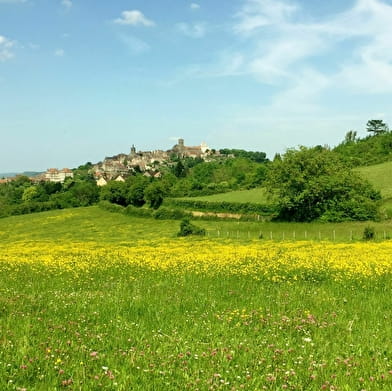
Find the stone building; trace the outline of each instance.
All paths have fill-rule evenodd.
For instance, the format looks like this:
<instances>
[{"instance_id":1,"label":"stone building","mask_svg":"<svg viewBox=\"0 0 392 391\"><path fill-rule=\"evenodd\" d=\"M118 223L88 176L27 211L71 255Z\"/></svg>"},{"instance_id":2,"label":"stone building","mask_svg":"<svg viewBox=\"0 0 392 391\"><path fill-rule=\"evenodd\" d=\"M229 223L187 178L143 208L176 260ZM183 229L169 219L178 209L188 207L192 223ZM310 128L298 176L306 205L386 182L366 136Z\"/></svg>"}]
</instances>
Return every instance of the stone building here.
<instances>
[{"instance_id":1,"label":"stone building","mask_svg":"<svg viewBox=\"0 0 392 391\"><path fill-rule=\"evenodd\" d=\"M65 168L61 170L59 170L55 168L49 168L44 174L44 180L52 182L57 182L64 183L65 179L68 178L73 178L73 173L71 169Z\"/></svg>"}]
</instances>

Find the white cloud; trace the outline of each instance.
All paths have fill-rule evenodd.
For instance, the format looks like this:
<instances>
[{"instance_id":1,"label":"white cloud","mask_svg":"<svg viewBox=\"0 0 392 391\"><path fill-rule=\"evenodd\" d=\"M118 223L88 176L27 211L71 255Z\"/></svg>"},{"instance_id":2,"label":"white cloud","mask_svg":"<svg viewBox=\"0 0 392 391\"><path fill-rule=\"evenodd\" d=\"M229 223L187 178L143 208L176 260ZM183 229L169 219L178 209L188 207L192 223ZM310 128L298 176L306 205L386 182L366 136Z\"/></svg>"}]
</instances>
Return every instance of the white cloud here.
<instances>
[{"instance_id":1,"label":"white cloud","mask_svg":"<svg viewBox=\"0 0 392 391\"><path fill-rule=\"evenodd\" d=\"M196 23L192 24L184 23L178 23L176 26L177 30L187 36L194 38L201 38L205 36L206 32L206 27L204 23Z\"/></svg>"},{"instance_id":2,"label":"white cloud","mask_svg":"<svg viewBox=\"0 0 392 391\"><path fill-rule=\"evenodd\" d=\"M266 93L261 86L259 96L252 106L239 104L225 109L217 128L222 130L212 135L218 145L225 140L225 144L247 147L259 142L261 150L265 150L265 145L275 145L271 153L276 152L276 145L281 144L281 150L297 145L334 144L349 129L360 129L364 127L364 119L383 117L373 114L380 110L388 110L388 98L392 92L392 2L385 0L356 0L352 6L343 11L313 19L307 10L301 8L299 4L307 1L283 0L246 0L235 16L232 28L233 38L222 57L222 51L216 55L213 64L199 65L193 64L194 72L189 74L189 78L249 75L263 84L271 84ZM369 102L375 102L377 108ZM383 94L378 101L378 94ZM345 98L348 102L345 108Z\"/></svg>"},{"instance_id":3,"label":"white cloud","mask_svg":"<svg viewBox=\"0 0 392 391\"><path fill-rule=\"evenodd\" d=\"M243 52L247 61L244 65L244 70L252 74L260 81L268 84L285 83L307 68L319 68L314 62L314 58L324 59L334 64L332 70L324 70L325 75L334 80L336 88L346 87L358 91L373 93L392 91L392 23L392 6L380 0L357 0L353 7L344 12L321 19L316 23L304 18L299 5L285 0L247 0L244 6L237 14L233 32L241 37L252 49ZM346 44L345 51L341 49Z\"/></svg>"},{"instance_id":4,"label":"white cloud","mask_svg":"<svg viewBox=\"0 0 392 391\"><path fill-rule=\"evenodd\" d=\"M262 27L266 26L279 24L283 22L298 10L298 6L286 3L287 2L276 0L248 0L241 11L235 16L239 22L235 25L234 29L237 33L246 34L252 33Z\"/></svg>"},{"instance_id":5,"label":"white cloud","mask_svg":"<svg viewBox=\"0 0 392 391\"><path fill-rule=\"evenodd\" d=\"M142 12L137 10L132 10L130 11L123 11L121 14L121 18L116 19L115 18L114 23L124 25L130 25L134 26L141 25L148 27L150 27L155 26L155 22L146 18Z\"/></svg>"},{"instance_id":6,"label":"white cloud","mask_svg":"<svg viewBox=\"0 0 392 391\"><path fill-rule=\"evenodd\" d=\"M4 36L0 35L0 62L3 62L8 60L14 57L14 55L11 49L15 46L15 42L10 40Z\"/></svg>"},{"instance_id":7,"label":"white cloud","mask_svg":"<svg viewBox=\"0 0 392 391\"><path fill-rule=\"evenodd\" d=\"M342 67L341 72L336 75L337 82L342 83L357 92L382 93L392 92L392 26L390 22L392 19L392 6L377 0L358 0L355 7L340 17L336 19L332 25L337 31L342 31L346 38L352 37L361 41L356 45L355 50L351 55L350 61L346 61ZM344 22L350 21L349 27L345 27Z\"/></svg>"},{"instance_id":8,"label":"white cloud","mask_svg":"<svg viewBox=\"0 0 392 391\"><path fill-rule=\"evenodd\" d=\"M56 49L54 53L55 56L58 57L63 57L65 55L65 51L62 49Z\"/></svg>"},{"instance_id":9,"label":"white cloud","mask_svg":"<svg viewBox=\"0 0 392 391\"><path fill-rule=\"evenodd\" d=\"M192 3L191 2L190 7L192 10L196 10L200 9L200 5L196 3Z\"/></svg>"},{"instance_id":10,"label":"white cloud","mask_svg":"<svg viewBox=\"0 0 392 391\"><path fill-rule=\"evenodd\" d=\"M70 0L63 0L61 1L62 7L63 5L66 9L70 9L73 5L72 1Z\"/></svg>"}]
</instances>

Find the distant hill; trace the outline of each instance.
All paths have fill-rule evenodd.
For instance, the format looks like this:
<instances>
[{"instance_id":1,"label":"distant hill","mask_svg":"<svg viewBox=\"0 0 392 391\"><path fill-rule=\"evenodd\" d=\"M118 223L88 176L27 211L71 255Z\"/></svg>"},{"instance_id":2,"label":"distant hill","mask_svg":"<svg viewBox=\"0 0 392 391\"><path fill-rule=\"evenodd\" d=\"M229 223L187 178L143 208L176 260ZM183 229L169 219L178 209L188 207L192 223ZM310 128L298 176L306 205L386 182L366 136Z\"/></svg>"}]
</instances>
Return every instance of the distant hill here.
<instances>
[{"instance_id":1,"label":"distant hill","mask_svg":"<svg viewBox=\"0 0 392 391\"><path fill-rule=\"evenodd\" d=\"M38 175L42 173L43 172L24 172L20 173L0 173L0 178L7 178L14 177L18 175L28 176L29 177L33 177Z\"/></svg>"}]
</instances>

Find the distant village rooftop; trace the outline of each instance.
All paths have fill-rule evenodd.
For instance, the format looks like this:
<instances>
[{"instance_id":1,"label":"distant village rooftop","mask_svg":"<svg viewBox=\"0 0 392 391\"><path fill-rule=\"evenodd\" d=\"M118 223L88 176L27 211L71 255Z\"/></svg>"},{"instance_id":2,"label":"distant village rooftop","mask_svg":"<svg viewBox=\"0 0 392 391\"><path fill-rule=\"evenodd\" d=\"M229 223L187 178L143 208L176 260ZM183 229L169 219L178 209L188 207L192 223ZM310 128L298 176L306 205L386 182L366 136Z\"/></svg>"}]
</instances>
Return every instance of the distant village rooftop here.
<instances>
[{"instance_id":1,"label":"distant village rooftop","mask_svg":"<svg viewBox=\"0 0 392 391\"><path fill-rule=\"evenodd\" d=\"M115 156L105 158L104 161L97 164L93 167L92 171L99 186L104 186L110 180L115 180L120 176L122 179L136 170L141 172L148 177L161 177L161 166L169 163L173 154L183 158L187 157L204 159L209 156L210 150L207 144L204 142L197 146L186 146L184 140L180 138L177 144L173 146L170 150L137 151L133 144L128 155L122 153Z\"/></svg>"}]
</instances>

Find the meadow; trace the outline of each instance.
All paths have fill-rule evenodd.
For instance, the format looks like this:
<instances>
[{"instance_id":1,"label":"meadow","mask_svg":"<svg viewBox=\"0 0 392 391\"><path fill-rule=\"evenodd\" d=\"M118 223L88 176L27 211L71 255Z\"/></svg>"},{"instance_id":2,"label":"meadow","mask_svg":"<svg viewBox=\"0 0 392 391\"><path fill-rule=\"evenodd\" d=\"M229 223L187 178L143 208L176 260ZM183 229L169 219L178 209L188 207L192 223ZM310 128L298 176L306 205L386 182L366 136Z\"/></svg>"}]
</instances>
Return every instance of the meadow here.
<instances>
[{"instance_id":1,"label":"meadow","mask_svg":"<svg viewBox=\"0 0 392 391\"><path fill-rule=\"evenodd\" d=\"M267 192L266 188L256 188L248 190L240 190L217 194L207 196L191 197L184 197L179 199L194 200L212 202L236 202L243 203L268 204L270 201Z\"/></svg>"},{"instance_id":2,"label":"meadow","mask_svg":"<svg viewBox=\"0 0 392 391\"><path fill-rule=\"evenodd\" d=\"M0 390L243 390L392 390L392 310L390 294L392 286L392 241L365 242L358 240L273 240L216 236L197 238L177 238L178 222L132 218L91 207L0 219ZM257 223L225 222L230 227L240 227L244 234ZM198 221L197 224L212 231L223 222ZM342 230L352 229L357 226L346 223Z\"/></svg>"}]
</instances>

